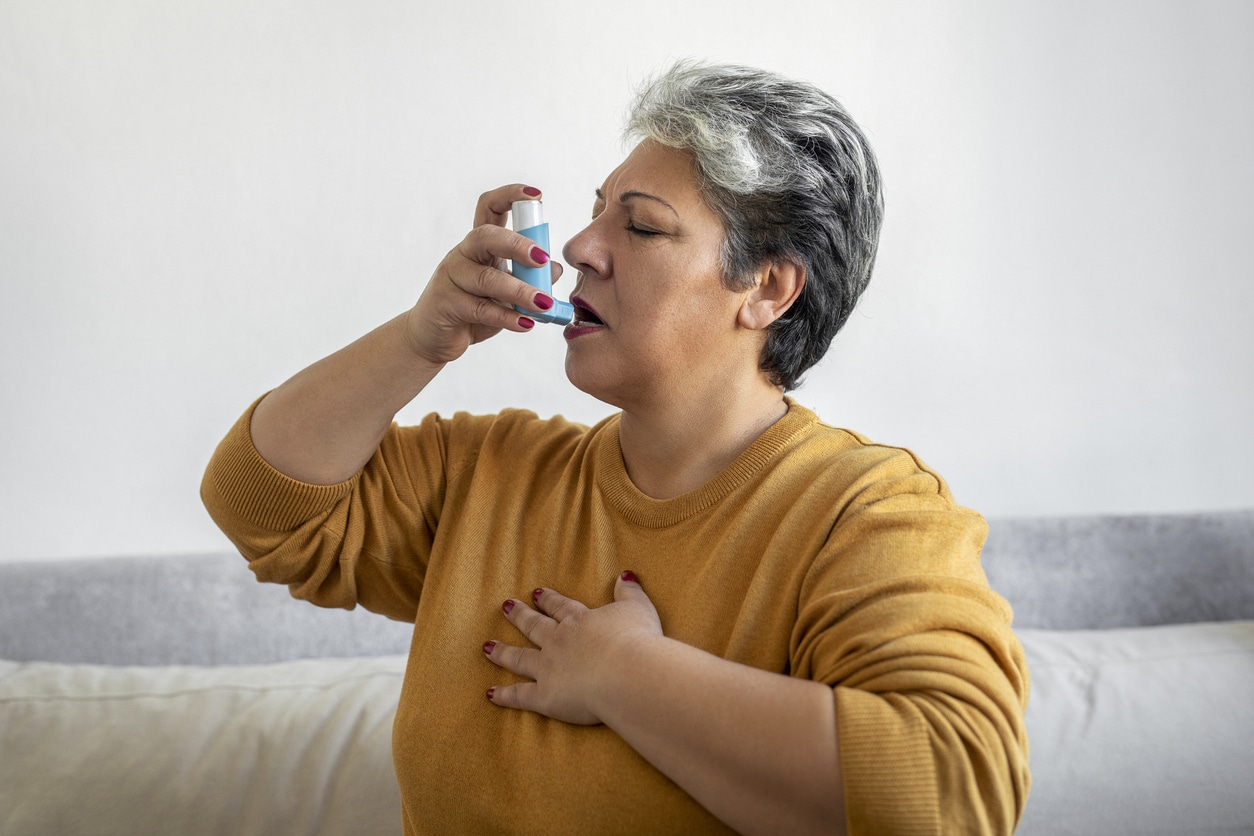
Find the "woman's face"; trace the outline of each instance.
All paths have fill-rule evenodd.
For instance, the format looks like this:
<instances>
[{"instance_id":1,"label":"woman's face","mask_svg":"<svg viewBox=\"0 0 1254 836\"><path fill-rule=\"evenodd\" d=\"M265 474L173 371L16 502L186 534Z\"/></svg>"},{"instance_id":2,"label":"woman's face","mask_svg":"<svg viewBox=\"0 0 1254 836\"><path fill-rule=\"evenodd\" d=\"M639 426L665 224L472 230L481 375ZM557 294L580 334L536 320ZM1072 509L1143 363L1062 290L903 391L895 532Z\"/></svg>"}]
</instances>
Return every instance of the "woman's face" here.
<instances>
[{"instance_id":1,"label":"woman's face","mask_svg":"<svg viewBox=\"0 0 1254 836\"><path fill-rule=\"evenodd\" d=\"M611 175L597 192L591 223L564 246L563 258L580 273L571 297L576 309L576 320L566 328L568 377L577 387L602 400L625 409L695 395L721 385L746 356L744 334L737 327L737 312L745 295L723 286L720 255L724 237L722 222L700 197L691 155L645 139ZM750 359L757 366L756 349Z\"/></svg>"}]
</instances>

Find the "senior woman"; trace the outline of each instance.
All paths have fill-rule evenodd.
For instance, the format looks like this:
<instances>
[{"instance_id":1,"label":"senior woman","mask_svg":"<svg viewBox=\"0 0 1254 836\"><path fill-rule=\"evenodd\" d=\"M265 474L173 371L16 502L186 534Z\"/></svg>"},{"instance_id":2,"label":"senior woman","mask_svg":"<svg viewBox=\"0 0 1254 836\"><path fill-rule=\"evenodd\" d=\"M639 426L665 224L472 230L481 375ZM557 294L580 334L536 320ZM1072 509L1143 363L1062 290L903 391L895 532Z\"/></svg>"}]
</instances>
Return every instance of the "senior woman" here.
<instances>
[{"instance_id":1,"label":"senior woman","mask_svg":"<svg viewBox=\"0 0 1254 836\"><path fill-rule=\"evenodd\" d=\"M414 307L268 393L244 414L216 451L201 488L205 504L262 580L288 584L294 595L323 606L367 609L416 625L392 740L406 832L615 832L1009 832L1022 812L1029 781L1023 720L1028 679L1007 604L989 589L978 560L986 523L955 503L944 482L911 454L827 425L785 394L824 353L870 278L882 213L878 167L862 133L835 99L809 85L750 68L680 63L641 90L627 126L638 144L596 191L591 223L563 249L574 269L575 321L566 328L568 379L620 411L591 428L514 409L488 416L428 416L418 426L396 427L394 415L471 345L503 331L525 332L553 300L505 272L503 260L539 267L549 255L503 224L513 202L541 196L532 186L506 185L480 197L472 230L440 264Z\"/></svg>"}]
</instances>

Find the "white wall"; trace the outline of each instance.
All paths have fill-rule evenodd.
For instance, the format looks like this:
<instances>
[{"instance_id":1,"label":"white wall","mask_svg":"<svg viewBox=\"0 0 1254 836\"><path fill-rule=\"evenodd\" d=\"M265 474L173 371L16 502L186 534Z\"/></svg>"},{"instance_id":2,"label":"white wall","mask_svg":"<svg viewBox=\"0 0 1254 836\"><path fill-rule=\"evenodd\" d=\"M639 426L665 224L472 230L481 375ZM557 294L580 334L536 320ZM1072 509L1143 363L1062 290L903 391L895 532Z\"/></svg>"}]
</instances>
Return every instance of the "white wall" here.
<instances>
[{"instance_id":1,"label":"white wall","mask_svg":"<svg viewBox=\"0 0 1254 836\"><path fill-rule=\"evenodd\" d=\"M755 63L812 80L839 96L868 130L886 173L888 216L876 277L860 311L797 396L831 422L913 449L947 476L959 500L990 515L1162 511L1254 506L1254 255L1254 4L1202 2L832 2L828 0L472 3L302 0L0 0L0 560L226 548L198 502L199 475L219 436L256 395L412 303L435 263L465 232L476 195L505 181L543 186L555 237L563 242L588 216L592 191L619 159L618 125L631 87L676 56ZM520 405L591 421L607 411L564 381L560 329L546 327L477 347L404 414Z\"/></svg>"}]
</instances>

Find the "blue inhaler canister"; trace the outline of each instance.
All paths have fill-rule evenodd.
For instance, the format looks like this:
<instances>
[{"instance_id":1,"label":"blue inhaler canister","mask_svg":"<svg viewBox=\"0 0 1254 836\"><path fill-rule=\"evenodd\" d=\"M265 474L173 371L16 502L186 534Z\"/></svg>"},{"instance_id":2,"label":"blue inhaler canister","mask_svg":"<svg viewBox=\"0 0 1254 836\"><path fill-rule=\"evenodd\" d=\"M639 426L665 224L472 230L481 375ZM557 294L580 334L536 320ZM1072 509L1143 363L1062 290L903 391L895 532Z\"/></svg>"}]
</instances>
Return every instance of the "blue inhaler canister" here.
<instances>
[{"instance_id":1,"label":"blue inhaler canister","mask_svg":"<svg viewBox=\"0 0 1254 836\"><path fill-rule=\"evenodd\" d=\"M513 202L511 207L512 227L518 233L532 240L548 254L550 250L548 223L544 222L542 200L523 200ZM513 261L511 271L513 275L542 292L552 297L551 264L547 263L539 267L530 267ZM515 310L538 322L562 324L569 324L574 318L573 306L569 303L555 299L554 307L548 312L535 312L516 306Z\"/></svg>"}]
</instances>

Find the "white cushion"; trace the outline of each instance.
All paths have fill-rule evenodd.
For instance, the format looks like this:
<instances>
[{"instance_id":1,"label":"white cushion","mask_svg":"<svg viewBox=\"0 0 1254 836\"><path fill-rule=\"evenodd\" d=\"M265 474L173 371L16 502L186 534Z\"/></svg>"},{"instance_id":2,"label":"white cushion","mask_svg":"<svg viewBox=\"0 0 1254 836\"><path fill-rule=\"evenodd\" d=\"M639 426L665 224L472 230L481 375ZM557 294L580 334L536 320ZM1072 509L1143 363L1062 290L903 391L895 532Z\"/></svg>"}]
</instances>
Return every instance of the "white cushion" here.
<instances>
[{"instance_id":1,"label":"white cushion","mask_svg":"<svg viewBox=\"0 0 1254 836\"><path fill-rule=\"evenodd\" d=\"M395 834L401 831L399 802L390 755L390 736L405 660L398 656L225 667L113 667L0 662L0 832L9 836L54 833L128 834ZM1254 833L1254 621L1097 631L1020 630L1033 682L1027 717L1033 785L1019 834Z\"/></svg>"},{"instance_id":2,"label":"white cushion","mask_svg":"<svg viewBox=\"0 0 1254 836\"><path fill-rule=\"evenodd\" d=\"M0 662L0 833L12 836L32 834L181 834L400 834L401 814L391 757L391 729L405 663L403 656L297 661L265 665L218 667L122 667Z\"/></svg>"},{"instance_id":3,"label":"white cushion","mask_svg":"<svg viewBox=\"0 0 1254 836\"><path fill-rule=\"evenodd\" d=\"M1032 676L1027 718L1033 784L1019 834L1161 834L1254 833L1254 622L1245 621L1094 631L1019 630Z\"/></svg>"}]
</instances>

